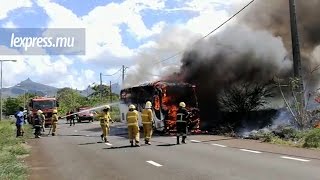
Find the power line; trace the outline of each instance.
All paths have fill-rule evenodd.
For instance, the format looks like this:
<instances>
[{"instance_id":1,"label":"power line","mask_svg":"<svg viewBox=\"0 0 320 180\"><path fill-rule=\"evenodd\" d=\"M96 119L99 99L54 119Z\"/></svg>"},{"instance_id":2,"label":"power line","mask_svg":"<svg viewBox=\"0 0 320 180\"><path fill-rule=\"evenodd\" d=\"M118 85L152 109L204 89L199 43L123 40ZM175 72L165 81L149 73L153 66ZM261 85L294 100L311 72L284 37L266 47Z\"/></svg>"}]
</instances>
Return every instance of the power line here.
<instances>
[{"instance_id":1,"label":"power line","mask_svg":"<svg viewBox=\"0 0 320 180\"><path fill-rule=\"evenodd\" d=\"M244 10L252 4L255 0L253 0L251 1L238 11L225 21L217 27L204 36L199 39L192 44L194 45L198 43L202 40L209 36L211 34L217 31L218 30L227 23L235 17ZM185 50L182 50L170 56L155 63L155 65L160 63L171 59L176 57L181 54L185 52ZM130 67L126 67L126 69L132 68ZM155 75L153 76L157 76L159 75ZM150 75L152 75L151 73Z\"/></svg>"},{"instance_id":2,"label":"power line","mask_svg":"<svg viewBox=\"0 0 320 180\"><path fill-rule=\"evenodd\" d=\"M242 8L229 18L216 28L198 40L194 43L193 44L193 45L199 43L199 42L207 37L211 34L215 32L231 20L244 10L256 0L253 0L251 1ZM154 63L156 64L169 60L183 53L184 52L186 51L183 50L181 51L180 51L171 56L159 61L160 62Z\"/></svg>"},{"instance_id":3,"label":"power line","mask_svg":"<svg viewBox=\"0 0 320 180\"><path fill-rule=\"evenodd\" d=\"M123 69L121 67L119 70L114 73L110 75L106 75L102 74L104 76L114 76L115 75Z\"/></svg>"}]
</instances>

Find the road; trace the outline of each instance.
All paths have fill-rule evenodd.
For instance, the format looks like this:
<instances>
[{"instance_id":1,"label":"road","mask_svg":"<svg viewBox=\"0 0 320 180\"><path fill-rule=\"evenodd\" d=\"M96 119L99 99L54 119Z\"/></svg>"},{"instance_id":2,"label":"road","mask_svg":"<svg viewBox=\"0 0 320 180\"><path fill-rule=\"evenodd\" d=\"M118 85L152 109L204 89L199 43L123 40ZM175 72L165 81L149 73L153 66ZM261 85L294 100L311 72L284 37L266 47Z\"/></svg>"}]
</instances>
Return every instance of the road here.
<instances>
[{"instance_id":1,"label":"road","mask_svg":"<svg viewBox=\"0 0 320 180\"><path fill-rule=\"evenodd\" d=\"M256 141L236 139L214 136L205 135L189 136L187 140L187 144L179 145L175 145L176 140L175 137L153 137L151 146L143 145L140 147L129 147L129 142L127 138L125 126L122 124L114 124L111 130L110 144L102 143L100 139L100 127L98 123L83 123L71 127L66 124L60 124L58 130L58 135L53 137L51 136L31 140L32 154L27 158L27 162L31 169L31 174L29 179L34 180L100 180L104 179L124 180L128 179L133 180L211 180L251 180L288 179L292 180L297 179L319 180L320 176L319 172L320 168L320 151L310 150L280 146L262 143Z\"/></svg>"}]
</instances>

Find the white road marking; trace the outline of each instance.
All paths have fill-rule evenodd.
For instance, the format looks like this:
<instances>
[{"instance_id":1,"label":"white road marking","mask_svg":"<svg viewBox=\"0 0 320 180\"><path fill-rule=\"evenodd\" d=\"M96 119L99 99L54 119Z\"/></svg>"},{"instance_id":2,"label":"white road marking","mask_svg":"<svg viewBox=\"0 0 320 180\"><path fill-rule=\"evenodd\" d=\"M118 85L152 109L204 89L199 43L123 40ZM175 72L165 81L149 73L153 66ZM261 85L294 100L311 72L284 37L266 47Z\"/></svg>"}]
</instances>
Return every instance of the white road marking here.
<instances>
[{"instance_id":1,"label":"white road marking","mask_svg":"<svg viewBox=\"0 0 320 180\"><path fill-rule=\"evenodd\" d=\"M106 145L111 146L113 145L109 143L105 143Z\"/></svg>"},{"instance_id":2,"label":"white road marking","mask_svg":"<svg viewBox=\"0 0 320 180\"><path fill-rule=\"evenodd\" d=\"M86 137L89 137L91 135L86 135Z\"/></svg>"},{"instance_id":3,"label":"white road marking","mask_svg":"<svg viewBox=\"0 0 320 180\"><path fill-rule=\"evenodd\" d=\"M76 130L74 130L74 132L79 132Z\"/></svg>"},{"instance_id":4,"label":"white road marking","mask_svg":"<svg viewBox=\"0 0 320 180\"><path fill-rule=\"evenodd\" d=\"M242 151L255 153L258 154L263 152L256 151L245 149L239 149Z\"/></svg>"},{"instance_id":5,"label":"white road marking","mask_svg":"<svg viewBox=\"0 0 320 180\"><path fill-rule=\"evenodd\" d=\"M280 158L293 160L305 162L309 162L310 160L303 159L291 157L285 156L280 156L282 157Z\"/></svg>"},{"instance_id":6,"label":"white road marking","mask_svg":"<svg viewBox=\"0 0 320 180\"><path fill-rule=\"evenodd\" d=\"M202 141L194 140L189 140L192 142L196 143L200 143Z\"/></svg>"},{"instance_id":7,"label":"white road marking","mask_svg":"<svg viewBox=\"0 0 320 180\"><path fill-rule=\"evenodd\" d=\"M227 147L227 146L219 144L212 144L212 145L220 147L225 147L223 148Z\"/></svg>"},{"instance_id":8,"label":"white road marking","mask_svg":"<svg viewBox=\"0 0 320 180\"><path fill-rule=\"evenodd\" d=\"M161 167L162 165L157 163L153 161L145 161L148 163L153 165L157 167Z\"/></svg>"}]
</instances>

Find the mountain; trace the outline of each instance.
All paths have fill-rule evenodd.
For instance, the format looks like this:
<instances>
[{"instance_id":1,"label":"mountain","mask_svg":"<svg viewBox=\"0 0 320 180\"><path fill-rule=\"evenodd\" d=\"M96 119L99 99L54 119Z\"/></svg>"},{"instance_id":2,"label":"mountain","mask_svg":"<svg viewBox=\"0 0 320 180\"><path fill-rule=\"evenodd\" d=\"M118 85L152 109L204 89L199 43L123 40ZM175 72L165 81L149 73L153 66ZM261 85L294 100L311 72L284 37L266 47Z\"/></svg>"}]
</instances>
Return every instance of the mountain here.
<instances>
[{"instance_id":1,"label":"mountain","mask_svg":"<svg viewBox=\"0 0 320 180\"><path fill-rule=\"evenodd\" d=\"M3 88L3 96L6 97L16 97L20 95L22 95L26 92L27 93L34 93L40 96L46 96L44 95L51 96L55 96L57 91L59 90L58 88L46 85L32 81L29 77L28 79L27 79L12 87L8 88Z\"/></svg>"},{"instance_id":2,"label":"mountain","mask_svg":"<svg viewBox=\"0 0 320 180\"><path fill-rule=\"evenodd\" d=\"M54 87L35 82L29 78L25 80L12 87L8 88L3 88L2 92L4 98L9 97L16 97L25 93L34 93L40 96L52 96L50 97L56 96L56 94L59 89L59 88ZM94 92L91 87L86 88L88 89L82 90L78 90L79 93L84 96L87 96ZM111 85L112 89L112 92L116 94L120 94L121 86L117 83Z\"/></svg>"}]
</instances>

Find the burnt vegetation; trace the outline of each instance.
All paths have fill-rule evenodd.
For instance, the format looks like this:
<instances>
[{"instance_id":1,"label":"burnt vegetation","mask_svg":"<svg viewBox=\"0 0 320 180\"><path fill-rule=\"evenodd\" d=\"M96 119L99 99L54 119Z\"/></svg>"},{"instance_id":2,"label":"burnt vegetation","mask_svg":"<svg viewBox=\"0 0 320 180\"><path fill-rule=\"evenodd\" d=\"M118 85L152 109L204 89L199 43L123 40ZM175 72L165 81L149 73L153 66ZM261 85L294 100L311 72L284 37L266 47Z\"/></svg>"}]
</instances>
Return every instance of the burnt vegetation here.
<instances>
[{"instance_id":1,"label":"burnt vegetation","mask_svg":"<svg viewBox=\"0 0 320 180\"><path fill-rule=\"evenodd\" d=\"M268 103L268 98L272 98L273 97L272 90L270 86L271 85L260 84L256 84L245 82L244 83L236 84L222 92L219 97L219 102L220 108L222 111L231 112L245 112L256 111L260 110L265 107Z\"/></svg>"}]
</instances>

